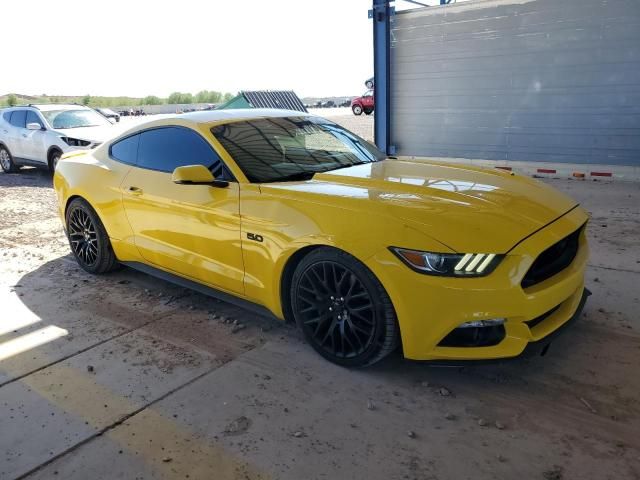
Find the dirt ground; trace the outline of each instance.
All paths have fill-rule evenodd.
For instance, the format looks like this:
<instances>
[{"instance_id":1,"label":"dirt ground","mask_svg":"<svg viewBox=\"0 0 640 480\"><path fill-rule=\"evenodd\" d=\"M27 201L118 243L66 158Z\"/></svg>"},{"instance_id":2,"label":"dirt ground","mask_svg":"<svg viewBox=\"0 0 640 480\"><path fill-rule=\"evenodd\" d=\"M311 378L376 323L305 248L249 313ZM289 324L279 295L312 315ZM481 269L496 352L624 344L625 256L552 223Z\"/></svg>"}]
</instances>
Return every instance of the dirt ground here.
<instances>
[{"instance_id":1,"label":"dirt ground","mask_svg":"<svg viewBox=\"0 0 640 480\"><path fill-rule=\"evenodd\" d=\"M592 253L586 282L593 293L579 322L553 343L547 356L492 364L445 367L403 360L399 353L367 370L345 370L320 359L293 328L127 269L103 276L88 276L73 261L59 221L49 173L25 168L21 174L0 176L0 479L292 479L599 479L640 479L640 298L640 184L565 180L545 180L581 201L592 215L589 231ZM371 118L342 117L337 119L370 138Z\"/></svg>"}]
</instances>

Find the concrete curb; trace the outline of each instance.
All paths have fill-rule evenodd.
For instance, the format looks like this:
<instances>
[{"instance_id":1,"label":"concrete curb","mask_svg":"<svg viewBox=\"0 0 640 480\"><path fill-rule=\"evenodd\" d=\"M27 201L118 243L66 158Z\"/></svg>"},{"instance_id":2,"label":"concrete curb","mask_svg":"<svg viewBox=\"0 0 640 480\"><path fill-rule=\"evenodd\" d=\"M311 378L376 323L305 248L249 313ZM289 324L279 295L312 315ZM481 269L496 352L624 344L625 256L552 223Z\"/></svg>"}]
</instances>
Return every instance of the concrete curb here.
<instances>
[{"instance_id":1,"label":"concrete curb","mask_svg":"<svg viewBox=\"0 0 640 480\"><path fill-rule=\"evenodd\" d=\"M578 180L600 180L640 182L640 166L625 166L598 164L579 164L569 163L565 164L541 162L530 162L476 159L441 157L428 157L402 156L401 159L424 160L430 160L448 163L468 164L482 167L497 168L517 172L539 178L570 178Z\"/></svg>"}]
</instances>

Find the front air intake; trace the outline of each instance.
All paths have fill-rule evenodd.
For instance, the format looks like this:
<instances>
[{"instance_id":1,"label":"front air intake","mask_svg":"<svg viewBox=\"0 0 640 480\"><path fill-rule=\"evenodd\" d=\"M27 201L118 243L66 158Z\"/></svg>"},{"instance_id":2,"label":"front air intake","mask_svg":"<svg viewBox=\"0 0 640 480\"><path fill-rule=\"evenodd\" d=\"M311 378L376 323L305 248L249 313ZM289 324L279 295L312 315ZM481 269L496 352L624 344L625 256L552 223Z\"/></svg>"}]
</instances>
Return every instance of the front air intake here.
<instances>
[{"instance_id":1,"label":"front air intake","mask_svg":"<svg viewBox=\"0 0 640 480\"><path fill-rule=\"evenodd\" d=\"M553 245L541 253L534 262L524 277L521 283L522 288L528 288L552 277L568 267L573 261L577 253L579 246L579 239L583 226L574 232Z\"/></svg>"}]
</instances>

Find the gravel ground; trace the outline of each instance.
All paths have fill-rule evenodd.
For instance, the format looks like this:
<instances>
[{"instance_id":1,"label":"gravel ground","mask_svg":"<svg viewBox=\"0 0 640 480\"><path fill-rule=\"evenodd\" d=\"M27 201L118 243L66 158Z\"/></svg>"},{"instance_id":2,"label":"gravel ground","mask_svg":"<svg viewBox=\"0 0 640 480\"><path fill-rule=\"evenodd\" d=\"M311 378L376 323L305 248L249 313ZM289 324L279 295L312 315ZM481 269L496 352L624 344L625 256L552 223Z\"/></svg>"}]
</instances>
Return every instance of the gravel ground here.
<instances>
[{"instance_id":1,"label":"gravel ground","mask_svg":"<svg viewBox=\"0 0 640 480\"><path fill-rule=\"evenodd\" d=\"M88 276L73 263L57 214L50 174L27 168L17 175L0 174L0 401L0 479L172 478L248 478L487 479L500 478L555 479L640 479L640 377L637 372L640 358L639 282L640 278L640 197L639 184L553 180L548 182L580 200L593 216L589 231L592 253L587 282L593 294L580 321L554 343L547 356L488 365L440 368L404 360L396 355L376 367L362 371L345 370L323 362L306 346L295 329L127 269L100 277ZM332 118L366 137L373 126L371 117L344 116ZM53 332L61 335L15 350L22 338Z\"/></svg>"}]
</instances>

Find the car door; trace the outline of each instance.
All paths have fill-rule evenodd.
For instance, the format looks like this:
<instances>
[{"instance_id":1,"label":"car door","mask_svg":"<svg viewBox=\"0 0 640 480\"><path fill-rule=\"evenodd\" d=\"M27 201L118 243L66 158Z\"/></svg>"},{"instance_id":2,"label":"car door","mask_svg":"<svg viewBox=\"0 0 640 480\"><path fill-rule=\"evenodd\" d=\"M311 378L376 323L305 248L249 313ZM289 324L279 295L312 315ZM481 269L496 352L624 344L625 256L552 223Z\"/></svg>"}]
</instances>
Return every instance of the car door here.
<instances>
[{"instance_id":1,"label":"car door","mask_svg":"<svg viewBox=\"0 0 640 480\"><path fill-rule=\"evenodd\" d=\"M23 109L17 109L12 111L9 120L9 126L7 134L7 145L14 159L24 159L24 141L27 131L25 127L26 115L26 111Z\"/></svg>"},{"instance_id":2,"label":"car door","mask_svg":"<svg viewBox=\"0 0 640 480\"><path fill-rule=\"evenodd\" d=\"M45 129L43 121L35 111L27 110L26 115L25 125L32 123L40 124L41 130L30 130L25 128L25 133L23 136L23 155L25 159L35 161L47 165L47 152L48 146L46 142L47 131Z\"/></svg>"},{"instance_id":3,"label":"car door","mask_svg":"<svg viewBox=\"0 0 640 480\"><path fill-rule=\"evenodd\" d=\"M229 292L243 293L244 272L241 248L239 202L239 184L231 180L226 188L222 188L206 185L191 185L177 184L172 181L172 172L176 167L188 165L201 164L211 169L216 178L224 177L226 170L220 158L207 141L195 131L185 127L171 126L148 130L139 134L137 161L125 178L122 184L124 208L134 234L134 240L139 253L149 264L216 287Z\"/></svg>"}]
</instances>

